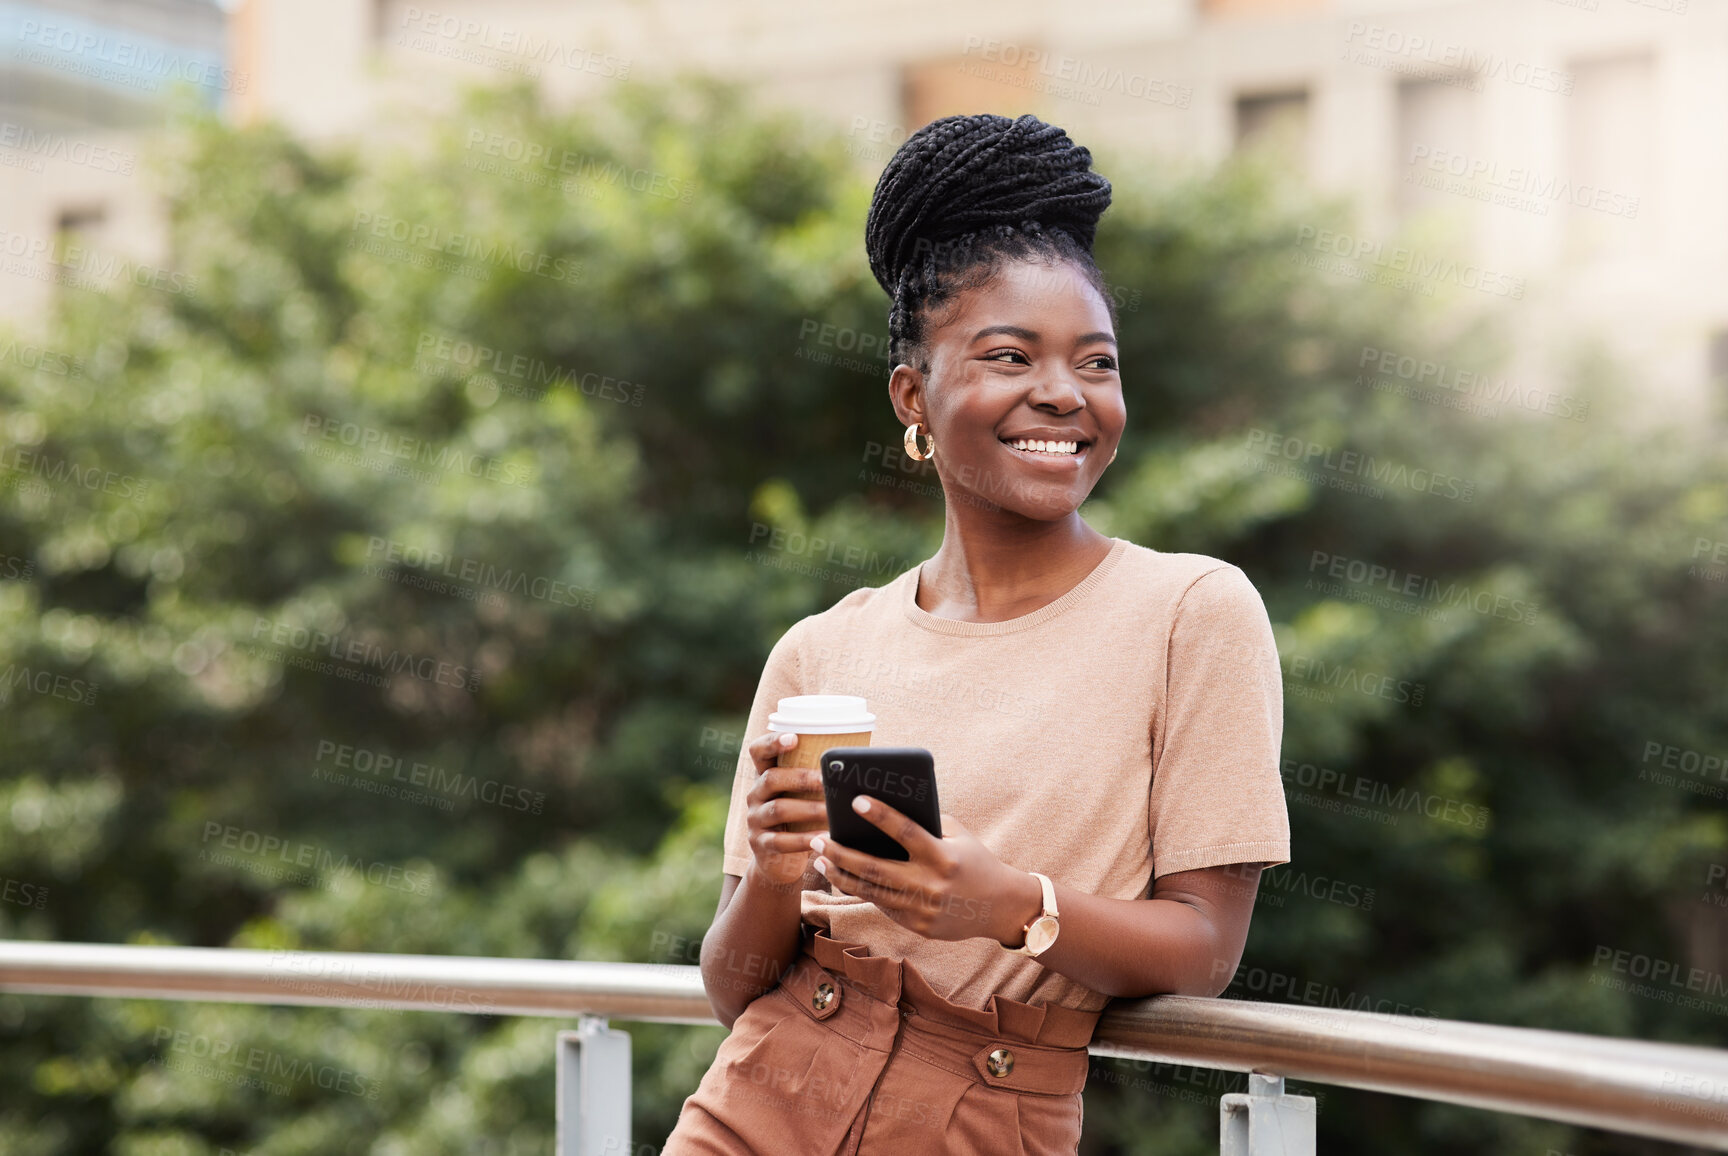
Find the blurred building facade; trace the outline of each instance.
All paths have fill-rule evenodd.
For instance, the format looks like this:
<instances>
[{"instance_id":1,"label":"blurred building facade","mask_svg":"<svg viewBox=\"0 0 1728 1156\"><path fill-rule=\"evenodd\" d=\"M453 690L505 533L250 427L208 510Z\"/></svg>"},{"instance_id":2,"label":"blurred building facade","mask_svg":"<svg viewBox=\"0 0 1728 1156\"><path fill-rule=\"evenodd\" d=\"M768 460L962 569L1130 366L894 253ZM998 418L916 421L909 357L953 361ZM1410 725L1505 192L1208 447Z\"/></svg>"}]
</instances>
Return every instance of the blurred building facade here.
<instances>
[{"instance_id":1,"label":"blurred building facade","mask_svg":"<svg viewBox=\"0 0 1728 1156\"><path fill-rule=\"evenodd\" d=\"M7 276L0 277L0 317L27 329L39 322L58 285L71 281L100 285L159 276L166 260L161 207L145 178L142 148L150 130L162 123L164 97L179 84L208 106L219 108L241 79L227 65L229 31L223 10L209 0L57 0L24 4L0 0L0 248Z\"/></svg>"},{"instance_id":2,"label":"blurred building facade","mask_svg":"<svg viewBox=\"0 0 1728 1156\"><path fill-rule=\"evenodd\" d=\"M817 10L785 0L442 0L237 0L228 12L204 0L65 0L53 11L0 2L0 35L9 45L0 181L8 228L35 240L80 228L145 261L157 254L146 181L46 154L45 133L132 152L143 117L123 88L178 75L241 121L277 117L310 137L388 133L393 114L452 103L461 84L529 75L560 101L601 95L611 86L697 69L747 81L763 98L828 118L844 132L862 171L876 172L911 130L957 111L1036 112L1104 155L1203 169L1242 149L1260 152L1314 188L1352 198L1361 214L1354 236L1304 228L1292 241L1292 259L1385 283L1389 293L1447 294L1500 312L1516 334L1513 377L1536 386L1552 376L1578 336L1603 336L1631 365L1651 417L1690 418L1728 391L1728 0L1104 0L1078 11L1050 0L965 0L941 5L837 0ZM37 315L53 284L14 276L0 301L9 316ZM177 72L156 58L172 51L182 59Z\"/></svg>"}]
</instances>

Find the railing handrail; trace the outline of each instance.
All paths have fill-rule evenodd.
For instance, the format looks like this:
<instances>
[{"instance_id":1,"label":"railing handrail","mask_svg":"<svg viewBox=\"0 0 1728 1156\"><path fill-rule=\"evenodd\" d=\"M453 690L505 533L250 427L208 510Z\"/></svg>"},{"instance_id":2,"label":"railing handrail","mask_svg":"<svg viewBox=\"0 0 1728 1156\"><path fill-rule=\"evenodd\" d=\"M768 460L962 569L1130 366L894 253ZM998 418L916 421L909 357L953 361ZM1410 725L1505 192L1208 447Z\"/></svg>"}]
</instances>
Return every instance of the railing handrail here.
<instances>
[{"instance_id":1,"label":"railing handrail","mask_svg":"<svg viewBox=\"0 0 1728 1156\"><path fill-rule=\"evenodd\" d=\"M1303 1005L1165 995L1113 1002L1101 1019L1089 1050L1097 1055L1260 1073L1530 1116L1728 1151L1728 1050ZM0 989L23 993L386 1008L500 1015L580 1016L695 1024L716 1024L698 968L693 965L0 941Z\"/></svg>"}]
</instances>

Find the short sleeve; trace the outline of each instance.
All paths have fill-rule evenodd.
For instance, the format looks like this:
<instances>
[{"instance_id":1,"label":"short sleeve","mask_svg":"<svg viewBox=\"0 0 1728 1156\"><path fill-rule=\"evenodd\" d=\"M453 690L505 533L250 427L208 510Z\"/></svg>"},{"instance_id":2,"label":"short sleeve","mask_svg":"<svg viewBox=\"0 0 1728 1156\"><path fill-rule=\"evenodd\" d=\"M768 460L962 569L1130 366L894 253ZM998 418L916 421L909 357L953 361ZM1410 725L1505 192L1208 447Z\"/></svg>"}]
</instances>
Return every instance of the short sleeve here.
<instances>
[{"instance_id":1,"label":"short sleeve","mask_svg":"<svg viewBox=\"0 0 1728 1156\"><path fill-rule=\"evenodd\" d=\"M751 859L745 817L746 795L754 784L756 771L748 750L749 741L767 730L768 718L781 698L801 694L798 640L803 624L801 620L787 630L771 649L760 677L741 742L723 839L722 873L742 876Z\"/></svg>"},{"instance_id":2,"label":"short sleeve","mask_svg":"<svg viewBox=\"0 0 1728 1156\"><path fill-rule=\"evenodd\" d=\"M1282 675L1270 621L1259 593L1241 569L1226 562L1193 581L1178 601L1168 643L1165 698L1156 714L1149 812L1155 877L1222 864L1260 862L1270 865L1289 862L1289 825L1280 769L1283 710Z\"/></svg>"}]
</instances>

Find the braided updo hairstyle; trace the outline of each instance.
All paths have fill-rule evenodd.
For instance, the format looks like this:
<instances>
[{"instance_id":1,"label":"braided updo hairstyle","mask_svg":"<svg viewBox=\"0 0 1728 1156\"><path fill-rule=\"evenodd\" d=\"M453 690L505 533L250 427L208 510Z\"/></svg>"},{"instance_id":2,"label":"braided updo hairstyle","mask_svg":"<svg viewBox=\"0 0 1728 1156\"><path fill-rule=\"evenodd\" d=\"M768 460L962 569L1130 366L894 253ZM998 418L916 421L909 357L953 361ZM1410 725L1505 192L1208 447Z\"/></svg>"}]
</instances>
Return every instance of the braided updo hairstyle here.
<instances>
[{"instance_id":1,"label":"braided updo hairstyle","mask_svg":"<svg viewBox=\"0 0 1728 1156\"><path fill-rule=\"evenodd\" d=\"M1063 130L1028 114L1012 119L992 113L939 118L910 135L887 164L876 185L866 223L866 249L872 273L893 301L889 313L890 357L895 364L915 361L922 373L930 370L924 342L927 312L963 290L986 284L1007 258L1073 262L1099 292L1115 324L1115 307L1091 253L1098 220L1111 201L1110 181L1090 170L1090 150L1074 144Z\"/></svg>"}]
</instances>

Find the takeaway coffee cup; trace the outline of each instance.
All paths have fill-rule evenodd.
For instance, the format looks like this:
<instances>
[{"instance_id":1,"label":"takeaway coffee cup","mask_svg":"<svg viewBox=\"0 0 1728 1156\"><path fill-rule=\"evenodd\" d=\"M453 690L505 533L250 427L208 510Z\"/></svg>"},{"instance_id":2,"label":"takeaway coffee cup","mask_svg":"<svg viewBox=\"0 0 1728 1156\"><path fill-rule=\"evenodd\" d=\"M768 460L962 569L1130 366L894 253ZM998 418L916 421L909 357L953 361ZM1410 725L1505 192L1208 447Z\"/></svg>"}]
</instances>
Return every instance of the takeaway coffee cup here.
<instances>
[{"instance_id":1,"label":"takeaway coffee cup","mask_svg":"<svg viewBox=\"0 0 1728 1156\"><path fill-rule=\"evenodd\" d=\"M768 718L768 729L772 732L792 732L798 736L797 745L778 754L777 766L813 769L819 768L822 755L830 748L848 746L869 746L876 716L868 710L866 700L861 696L818 694L782 698ZM827 827L825 820L806 823L787 824L784 829L793 832L821 831ZM815 792L796 792L788 796L820 802L825 798L819 787Z\"/></svg>"}]
</instances>

